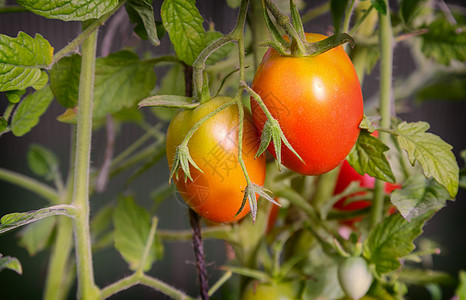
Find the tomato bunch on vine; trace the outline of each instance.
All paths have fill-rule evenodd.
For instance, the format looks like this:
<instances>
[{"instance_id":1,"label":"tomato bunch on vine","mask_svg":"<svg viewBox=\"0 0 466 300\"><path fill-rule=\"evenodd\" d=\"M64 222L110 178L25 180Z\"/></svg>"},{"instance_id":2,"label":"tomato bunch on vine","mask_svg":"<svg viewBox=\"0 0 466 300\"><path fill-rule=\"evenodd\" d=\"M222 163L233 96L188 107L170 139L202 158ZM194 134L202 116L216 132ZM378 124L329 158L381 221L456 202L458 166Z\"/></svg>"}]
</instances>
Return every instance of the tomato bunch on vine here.
<instances>
[{"instance_id":1,"label":"tomato bunch on vine","mask_svg":"<svg viewBox=\"0 0 466 300\"><path fill-rule=\"evenodd\" d=\"M78 299L105 299L140 284L173 299L221 298L259 299L412 299L419 286L435 300L448 296L466 297L466 272L458 269L460 275L438 270L431 262L443 246L422 234L424 226L464 188L466 169L460 169L451 145L430 130L427 121L403 121L410 98L422 102L432 98L465 100L464 84L466 41L464 8L443 2L436 6L420 0L402 0L395 6L387 1L328 0L318 7L299 0L226 0L222 7L229 10L233 27L228 31L220 30L207 14L201 0L165 0L160 3L143 0L73 1L17 0L15 5L0 3L0 13L38 16L81 25L81 31L60 49L39 32L20 31L15 37L0 32L0 141L32 134L46 122L68 129L69 168L62 167L65 158L43 144L30 143L26 154L27 174L0 164L0 180L27 190L47 202L25 209L22 205L0 213L0 234L16 230L19 243L32 255L42 251L49 255L46 276L40 289L44 299L67 299L75 283ZM193 284L179 287L160 266L190 259L184 258L169 259L189 240L194 255ZM12 253L0 243L0 275L28 272L21 253ZM120 276L102 279L101 252L114 253L126 269ZM396 52L401 44L410 52L413 68L404 80L398 79ZM216 240L215 252L225 256L212 267L206 239ZM27 289L3 295L8 298L29 297ZM319 28L317 17L330 15L332 23ZM366 82L376 77L376 93L369 95ZM130 128L136 128L128 144L124 137Z\"/></svg>"}]
</instances>

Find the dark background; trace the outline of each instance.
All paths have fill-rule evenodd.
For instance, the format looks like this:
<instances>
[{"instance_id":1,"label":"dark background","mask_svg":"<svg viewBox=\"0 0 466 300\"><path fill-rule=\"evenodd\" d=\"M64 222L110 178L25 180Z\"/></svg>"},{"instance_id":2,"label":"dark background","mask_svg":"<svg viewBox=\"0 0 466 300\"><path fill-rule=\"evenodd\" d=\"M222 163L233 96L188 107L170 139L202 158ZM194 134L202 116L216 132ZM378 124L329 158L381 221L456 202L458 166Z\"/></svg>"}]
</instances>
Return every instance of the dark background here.
<instances>
[{"instance_id":1,"label":"dark background","mask_svg":"<svg viewBox=\"0 0 466 300\"><path fill-rule=\"evenodd\" d=\"M62 173L66 174L68 168L70 137L71 131L69 126L55 120L64 110L55 100L38 124L31 132L18 139L9 133L0 138L0 167L33 176L25 159L29 143L40 143L51 149L60 157ZM461 189L455 202L450 202L425 226L425 235L441 245L442 253L434 258L434 268L447 271L456 277L459 269L466 269L466 223L465 219L466 205L466 193ZM0 236L0 253L6 256L15 256L22 262L23 276L7 270L0 273L0 291L2 299L40 299L45 278L49 252L44 251L31 258L25 249L17 246L17 230ZM450 102L433 101L420 105L408 101L409 112L399 116L406 121L428 121L431 126L430 132L438 135L451 145L461 167L464 163L459 157L460 150L466 149L466 101ZM38 32L47 39L57 52L80 33L79 22L66 22L51 20L26 12L4 14L0 15L0 33L15 37L20 30L33 36ZM191 263L194 259L190 242L182 243L166 243L164 260L155 263L150 274L192 294L197 295L195 267ZM139 205L151 205L149 194L156 186L164 182L168 176L168 166L163 160L134 182L130 191L122 189L129 172L115 178L105 193L91 196L91 212L95 212L103 205L114 199L123 191L136 195ZM0 216L7 213L37 209L47 205L46 201L29 192L0 181ZM96 282L102 287L130 273L125 263L113 248L94 255ZM197 1L197 6L205 19L214 22L217 30L226 33L234 26L236 10L229 8L222 0ZM187 209L172 196L159 208L159 228L170 229L189 228ZM221 241L206 241L207 261L216 263L209 266L211 283L220 275L215 268L222 264L224 247ZM395 50L394 78L401 79L414 67L412 59L403 47L399 46ZM139 286L119 294L111 299L162 299L162 295L148 288ZM119 153L143 133L135 125L125 125L119 134L115 153ZM105 145L105 130L99 130L93 135L92 164L95 168L101 166ZM125 45L132 45L138 41L131 34L131 28L129 24L119 31L112 45L113 52ZM137 51L141 54L148 51L157 56L171 52L168 40L166 35L161 41L161 46L154 48L145 41ZM306 25L306 31L325 33L332 23L328 14ZM378 67L364 83L363 90L364 96L367 100L378 88ZM110 20L99 30L99 46L111 25ZM154 1L155 20L160 20L159 14L161 1ZM0 94L0 111L4 110L7 100ZM426 295L421 293L412 295L412 299L425 299ZM318 6L317 2L309 1L308 7ZM68 297L74 299L75 286ZM100 45L96 53L100 54L102 50ZM159 75L163 73L163 69L158 71Z\"/></svg>"}]
</instances>

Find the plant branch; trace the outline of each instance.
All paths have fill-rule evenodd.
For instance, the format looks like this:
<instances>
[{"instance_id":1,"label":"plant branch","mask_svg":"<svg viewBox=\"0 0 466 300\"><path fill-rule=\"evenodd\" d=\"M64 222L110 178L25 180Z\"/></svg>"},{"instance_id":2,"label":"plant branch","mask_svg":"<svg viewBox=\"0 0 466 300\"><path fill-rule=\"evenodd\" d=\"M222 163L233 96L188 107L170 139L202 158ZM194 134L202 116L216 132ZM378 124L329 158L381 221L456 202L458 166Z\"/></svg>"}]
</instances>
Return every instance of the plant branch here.
<instances>
[{"instance_id":1,"label":"plant branch","mask_svg":"<svg viewBox=\"0 0 466 300\"><path fill-rule=\"evenodd\" d=\"M59 203L59 195L57 191L49 186L37 180L16 172L1 168L0 169L0 179L5 181L16 185L26 189L44 198L53 204Z\"/></svg>"},{"instance_id":2,"label":"plant branch","mask_svg":"<svg viewBox=\"0 0 466 300\"><path fill-rule=\"evenodd\" d=\"M292 25L288 16L282 12L272 0L265 0L266 7L268 8L275 19L277 24L284 29L287 34L291 39L292 43L296 43L296 49L292 49L292 53L298 56L302 56L306 54L306 48L304 42L301 38L296 30Z\"/></svg>"},{"instance_id":3,"label":"plant branch","mask_svg":"<svg viewBox=\"0 0 466 300\"><path fill-rule=\"evenodd\" d=\"M190 208L189 211L190 224L192 229L192 242L194 250L196 262L196 267L198 275L199 286L200 290L200 295L202 300L208 300L209 298L208 292L209 288L208 280L207 271L205 263L205 258L202 238L200 222L200 217L194 210Z\"/></svg>"},{"instance_id":4,"label":"plant branch","mask_svg":"<svg viewBox=\"0 0 466 300\"><path fill-rule=\"evenodd\" d=\"M90 154L92 130L92 119L95 59L97 36L95 29L83 43L82 48L82 60L79 89L78 104L76 149L75 170L75 176L73 200L73 204L77 207L77 214L74 224L78 281L78 299L97 299L99 295L99 290L94 281L94 276L92 260L91 243L89 223L89 180Z\"/></svg>"},{"instance_id":5,"label":"plant branch","mask_svg":"<svg viewBox=\"0 0 466 300\"><path fill-rule=\"evenodd\" d=\"M158 218L154 217L153 216L151 226L143 253L142 254L140 264L135 272L140 275L143 275L143 272L145 264L150 252L150 250L153 244L158 223Z\"/></svg>"},{"instance_id":6,"label":"plant branch","mask_svg":"<svg viewBox=\"0 0 466 300\"><path fill-rule=\"evenodd\" d=\"M381 57L380 76L380 113L381 117L380 126L384 128L390 128L392 103L392 75L393 53L393 35L391 25L389 6L387 2L387 11L385 16L379 12L379 33ZM371 226L374 226L382 220L384 199L384 182L376 179L374 191L374 200L371 209L370 222ZM379 136L381 141L386 144L389 142L390 136L388 133L380 131Z\"/></svg>"},{"instance_id":7,"label":"plant branch","mask_svg":"<svg viewBox=\"0 0 466 300\"><path fill-rule=\"evenodd\" d=\"M184 293L159 280L156 279L145 274L138 275L137 273L134 273L102 289L100 296L100 299L105 299L117 293L130 288L136 285L141 284L152 288L159 291L173 299L186 300L195 300Z\"/></svg>"},{"instance_id":8,"label":"plant branch","mask_svg":"<svg viewBox=\"0 0 466 300\"><path fill-rule=\"evenodd\" d=\"M56 53L53 57L52 63L47 67L49 68L58 61L69 53L77 50L80 45L93 34L97 31L97 29L107 21L126 1L123 0L111 11L98 19L94 21L88 26L74 39L66 46Z\"/></svg>"}]
</instances>

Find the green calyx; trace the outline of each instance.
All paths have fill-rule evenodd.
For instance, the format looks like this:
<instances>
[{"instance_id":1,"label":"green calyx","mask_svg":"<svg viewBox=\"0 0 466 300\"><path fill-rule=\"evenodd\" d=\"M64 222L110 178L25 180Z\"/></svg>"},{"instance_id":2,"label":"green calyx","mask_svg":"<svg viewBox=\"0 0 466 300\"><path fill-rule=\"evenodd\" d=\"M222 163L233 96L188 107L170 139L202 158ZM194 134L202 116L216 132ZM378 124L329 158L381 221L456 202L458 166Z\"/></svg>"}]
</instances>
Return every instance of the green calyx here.
<instances>
[{"instance_id":1,"label":"green calyx","mask_svg":"<svg viewBox=\"0 0 466 300\"><path fill-rule=\"evenodd\" d=\"M345 33L339 33L317 42L311 43L307 42L301 19L299 13L293 0L290 0L291 19L279 9L273 1L269 0L263 0L263 9L264 19L267 26L272 37L272 41L268 41L261 44L263 46L271 47L283 56L292 56L297 57L310 56L310 57L319 55L336 47L349 42L352 48L354 45L354 41L351 36ZM284 38L277 27L277 25L283 29L287 35L288 39ZM275 24L271 18L269 12L275 18Z\"/></svg>"}]
</instances>

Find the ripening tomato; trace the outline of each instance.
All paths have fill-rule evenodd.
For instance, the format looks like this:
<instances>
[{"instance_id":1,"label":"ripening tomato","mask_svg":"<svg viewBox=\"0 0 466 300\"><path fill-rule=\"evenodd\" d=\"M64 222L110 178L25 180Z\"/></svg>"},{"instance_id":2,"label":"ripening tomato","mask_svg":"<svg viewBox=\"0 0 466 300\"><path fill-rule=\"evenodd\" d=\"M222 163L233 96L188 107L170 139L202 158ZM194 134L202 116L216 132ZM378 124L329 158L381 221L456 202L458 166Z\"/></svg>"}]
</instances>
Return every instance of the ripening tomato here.
<instances>
[{"instance_id":1,"label":"ripening tomato","mask_svg":"<svg viewBox=\"0 0 466 300\"><path fill-rule=\"evenodd\" d=\"M180 167L178 171L178 180L174 178L178 191L189 206L207 220L219 223L225 223L238 220L245 216L250 210L248 202L238 216L234 217L240 208L247 183L238 160L238 134L239 114L237 105L231 105L208 120L199 127L189 141L188 146L191 157L203 173L190 166L190 170L193 181L184 179L184 174ZM172 168L176 148L181 144L184 138L196 122L232 98L216 97L192 110L181 110L172 120L167 131L166 150L169 167ZM251 181L256 184L262 186L264 182L266 164L264 156L254 158L260 143L260 139L249 114L245 112L243 131L242 156Z\"/></svg>"},{"instance_id":2,"label":"ripening tomato","mask_svg":"<svg viewBox=\"0 0 466 300\"><path fill-rule=\"evenodd\" d=\"M270 112L278 121L286 137L291 145L305 162L301 162L283 143L281 149L283 165L290 169L303 175L317 175L325 173L337 167L349 153L356 141L360 132L359 125L363 116L363 102L360 84L353 65L343 48L339 46L315 57L284 57L271 48L266 52L252 82L252 89L259 94ZM254 122L261 133L267 118L255 100L251 98L251 106ZM306 37L309 42L315 42L326 38L326 36L307 32ZM271 142L268 149L275 156L274 146Z\"/></svg>"},{"instance_id":3,"label":"ripening tomato","mask_svg":"<svg viewBox=\"0 0 466 300\"><path fill-rule=\"evenodd\" d=\"M355 181L359 181L359 186L364 188L373 189L375 184L375 180L376 179L366 174L360 175L345 159L341 166L338 177L334 192L334 195L341 193L349 186L351 182ZM349 203L345 203L348 197L344 197L334 204L334 208L340 210L348 211L359 210L367 207L371 205L371 201L366 200L362 200L354 201ZM385 193L390 194L393 190L402 188L400 184L385 183ZM353 223L362 219L361 217L344 222L349 225ZM356 193L352 195L352 197L360 195L364 195L365 192Z\"/></svg>"}]
</instances>

